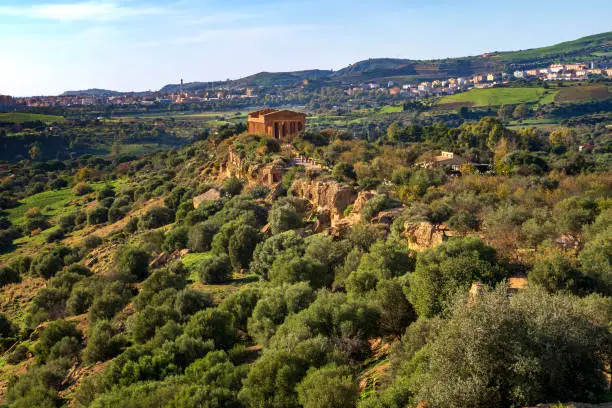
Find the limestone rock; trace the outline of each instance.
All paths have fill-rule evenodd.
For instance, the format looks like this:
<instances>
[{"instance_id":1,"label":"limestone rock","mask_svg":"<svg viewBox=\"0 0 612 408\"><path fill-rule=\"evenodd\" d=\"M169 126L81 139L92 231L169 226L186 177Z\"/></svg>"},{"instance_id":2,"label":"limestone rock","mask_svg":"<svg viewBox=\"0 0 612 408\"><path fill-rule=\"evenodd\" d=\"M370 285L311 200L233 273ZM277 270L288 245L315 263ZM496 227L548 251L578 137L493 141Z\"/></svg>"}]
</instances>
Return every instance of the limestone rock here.
<instances>
[{"instance_id":1,"label":"limestone rock","mask_svg":"<svg viewBox=\"0 0 612 408\"><path fill-rule=\"evenodd\" d=\"M295 181L292 187L292 191L298 196L308 201L317 212L329 212L332 224L344 218L344 211L355 199L357 195L355 190L350 186L338 182L330 179L328 180L299 180Z\"/></svg>"},{"instance_id":2,"label":"limestone rock","mask_svg":"<svg viewBox=\"0 0 612 408\"><path fill-rule=\"evenodd\" d=\"M405 233L407 236L410 248L416 250L431 248L441 243L446 239L445 232L429 222L423 222L417 223L405 222Z\"/></svg>"},{"instance_id":3,"label":"limestone rock","mask_svg":"<svg viewBox=\"0 0 612 408\"><path fill-rule=\"evenodd\" d=\"M219 190L213 188L208 190L204 193L193 198L193 205L196 209L204 202L217 200L221 198L221 194Z\"/></svg>"},{"instance_id":4,"label":"limestone rock","mask_svg":"<svg viewBox=\"0 0 612 408\"><path fill-rule=\"evenodd\" d=\"M313 232L315 233L319 233L330 227L331 227L331 220L330 213L326 211L318 215L313 227Z\"/></svg>"},{"instance_id":5,"label":"limestone rock","mask_svg":"<svg viewBox=\"0 0 612 408\"><path fill-rule=\"evenodd\" d=\"M360 215L365 205L371 198L375 196L375 193L370 191L360 191L355 200L353 204L353 209L352 207L351 215Z\"/></svg>"}]
</instances>

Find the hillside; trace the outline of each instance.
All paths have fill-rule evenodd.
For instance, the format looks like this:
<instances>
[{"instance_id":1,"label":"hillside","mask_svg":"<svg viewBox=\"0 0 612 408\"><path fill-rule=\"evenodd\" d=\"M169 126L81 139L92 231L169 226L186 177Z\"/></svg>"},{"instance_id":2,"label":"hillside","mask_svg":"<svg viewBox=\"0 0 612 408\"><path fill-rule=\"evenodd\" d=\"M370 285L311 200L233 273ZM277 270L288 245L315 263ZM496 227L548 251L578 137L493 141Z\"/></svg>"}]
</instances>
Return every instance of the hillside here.
<instances>
[{"instance_id":1,"label":"hillside","mask_svg":"<svg viewBox=\"0 0 612 408\"><path fill-rule=\"evenodd\" d=\"M594 59L609 58L612 53L612 32L607 32L545 47L517 51L495 52L482 55L434 60L420 60L385 58L374 58L357 62L337 71L317 70L272 73L262 72L237 80L218 82L197 82L185 84L185 90L198 90L213 86L260 86L291 85L307 79L327 79L332 82L342 84L389 80L406 81L428 80L456 76L467 76L490 71L507 71L521 67L532 66L544 66L556 62L589 61ZM177 92L179 84L163 86L162 92Z\"/></svg>"},{"instance_id":2,"label":"hillside","mask_svg":"<svg viewBox=\"0 0 612 408\"><path fill-rule=\"evenodd\" d=\"M71 91L66 91L59 96L88 96L105 97L121 95L122 92L115 91L102 89L98 89L94 88L94 89L83 90Z\"/></svg>"}]
</instances>

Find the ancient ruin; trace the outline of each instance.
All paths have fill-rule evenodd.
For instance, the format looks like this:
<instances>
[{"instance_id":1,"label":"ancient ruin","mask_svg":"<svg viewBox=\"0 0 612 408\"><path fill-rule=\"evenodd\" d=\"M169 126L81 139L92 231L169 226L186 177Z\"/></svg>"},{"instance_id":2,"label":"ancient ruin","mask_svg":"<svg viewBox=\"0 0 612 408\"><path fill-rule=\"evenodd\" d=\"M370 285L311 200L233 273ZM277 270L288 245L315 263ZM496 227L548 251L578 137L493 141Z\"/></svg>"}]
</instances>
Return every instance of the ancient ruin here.
<instances>
[{"instance_id":1,"label":"ancient ruin","mask_svg":"<svg viewBox=\"0 0 612 408\"><path fill-rule=\"evenodd\" d=\"M261 134L278 139L297 135L305 129L306 114L287 110L279 110L268 108L253 112L248 115L248 129L250 134Z\"/></svg>"}]
</instances>

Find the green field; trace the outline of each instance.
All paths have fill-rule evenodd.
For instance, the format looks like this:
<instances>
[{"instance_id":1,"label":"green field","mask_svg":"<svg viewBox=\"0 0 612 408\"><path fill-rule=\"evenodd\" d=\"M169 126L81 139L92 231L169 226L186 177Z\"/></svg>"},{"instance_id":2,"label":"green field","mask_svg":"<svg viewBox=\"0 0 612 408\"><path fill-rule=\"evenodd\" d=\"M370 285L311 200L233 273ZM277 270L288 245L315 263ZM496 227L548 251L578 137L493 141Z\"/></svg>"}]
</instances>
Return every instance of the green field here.
<instances>
[{"instance_id":1,"label":"green field","mask_svg":"<svg viewBox=\"0 0 612 408\"><path fill-rule=\"evenodd\" d=\"M380 110L378 113L382 114L393 113L403 112L403 106L401 105L389 105L380 109Z\"/></svg>"},{"instance_id":2,"label":"green field","mask_svg":"<svg viewBox=\"0 0 612 408\"><path fill-rule=\"evenodd\" d=\"M448 104L457 105L463 104L465 106L476 107L489 106L512 105L524 103L535 103L544 104L553 102L557 91L543 88L489 88L485 89L474 89L466 92L448 96L441 98L437 104L444 105Z\"/></svg>"},{"instance_id":3,"label":"green field","mask_svg":"<svg viewBox=\"0 0 612 408\"><path fill-rule=\"evenodd\" d=\"M48 123L64 122L64 117L60 116L38 114L18 112L13 112L9 113L0 113L0 123L19 123L39 121L43 122Z\"/></svg>"},{"instance_id":4,"label":"green field","mask_svg":"<svg viewBox=\"0 0 612 408\"><path fill-rule=\"evenodd\" d=\"M5 210L7 217L13 224L20 225L23 223L23 216L28 209L36 207L40 209L48 217L52 218L74 212L75 208L70 202L78 198L72 191L70 187L58 189L59 190L46 191L30 196L23 200L19 206ZM125 180L116 180L109 183L103 182L91 183L92 187L97 190L101 189L105 184L111 184L116 188L126 182Z\"/></svg>"}]
</instances>

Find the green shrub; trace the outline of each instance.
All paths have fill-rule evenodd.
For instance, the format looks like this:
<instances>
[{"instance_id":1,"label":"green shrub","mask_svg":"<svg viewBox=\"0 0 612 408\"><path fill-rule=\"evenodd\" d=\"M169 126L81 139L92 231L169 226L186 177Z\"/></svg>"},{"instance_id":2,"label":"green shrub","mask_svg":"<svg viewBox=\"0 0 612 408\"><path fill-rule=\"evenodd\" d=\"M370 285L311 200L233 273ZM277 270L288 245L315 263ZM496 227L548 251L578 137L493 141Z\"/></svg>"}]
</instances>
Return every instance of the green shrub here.
<instances>
[{"instance_id":1,"label":"green shrub","mask_svg":"<svg viewBox=\"0 0 612 408\"><path fill-rule=\"evenodd\" d=\"M142 229L153 229L158 228L173 222L174 220L174 212L170 209L166 207L157 206L153 206L148 209L141 217L139 223L139 227Z\"/></svg>"},{"instance_id":2,"label":"green shrub","mask_svg":"<svg viewBox=\"0 0 612 408\"><path fill-rule=\"evenodd\" d=\"M82 196L88 194L94 191L93 189L88 183L84 182L79 182L74 186L72 190L75 195Z\"/></svg>"},{"instance_id":3,"label":"green shrub","mask_svg":"<svg viewBox=\"0 0 612 408\"><path fill-rule=\"evenodd\" d=\"M136 282L144 280L148 274L149 255L146 251L134 247L126 246L119 249L115 254L113 266L116 276L120 279L127 282Z\"/></svg>"},{"instance_id":4,"label":"green shrub","mask_svg":"<svg viewBox=\"0 0 612 408\"><path fill-rule=\"evenodd\" d=\"M95 225L102 224L108 221L108 208L101 206L97 206L89 211L87 214L87 221L89 225Z\"/></svg>"},{"instance_id":5,"label":"green shrub","mask_svg":"<svg viewBox=\"0 0 612 408\"><path fill-rule=\"evenodd\" d=\"M203 260L198 271L199 278L201 282L211 284L225 282L231 279L232 270L230 260L228 256L224 254L220 254Z\"/></svg>"},{"instance_id":6,"label":"green shrub","mask_svg":"<svg viewBox=\"0 0 612 408\"><path fill-rule=\"evenodd\" d=\"M14 269L10 266L4 266L0 268L0 288L6 285L13 283L17 283L21 281L20 274Z\"/></svg>"}]
</instances>

